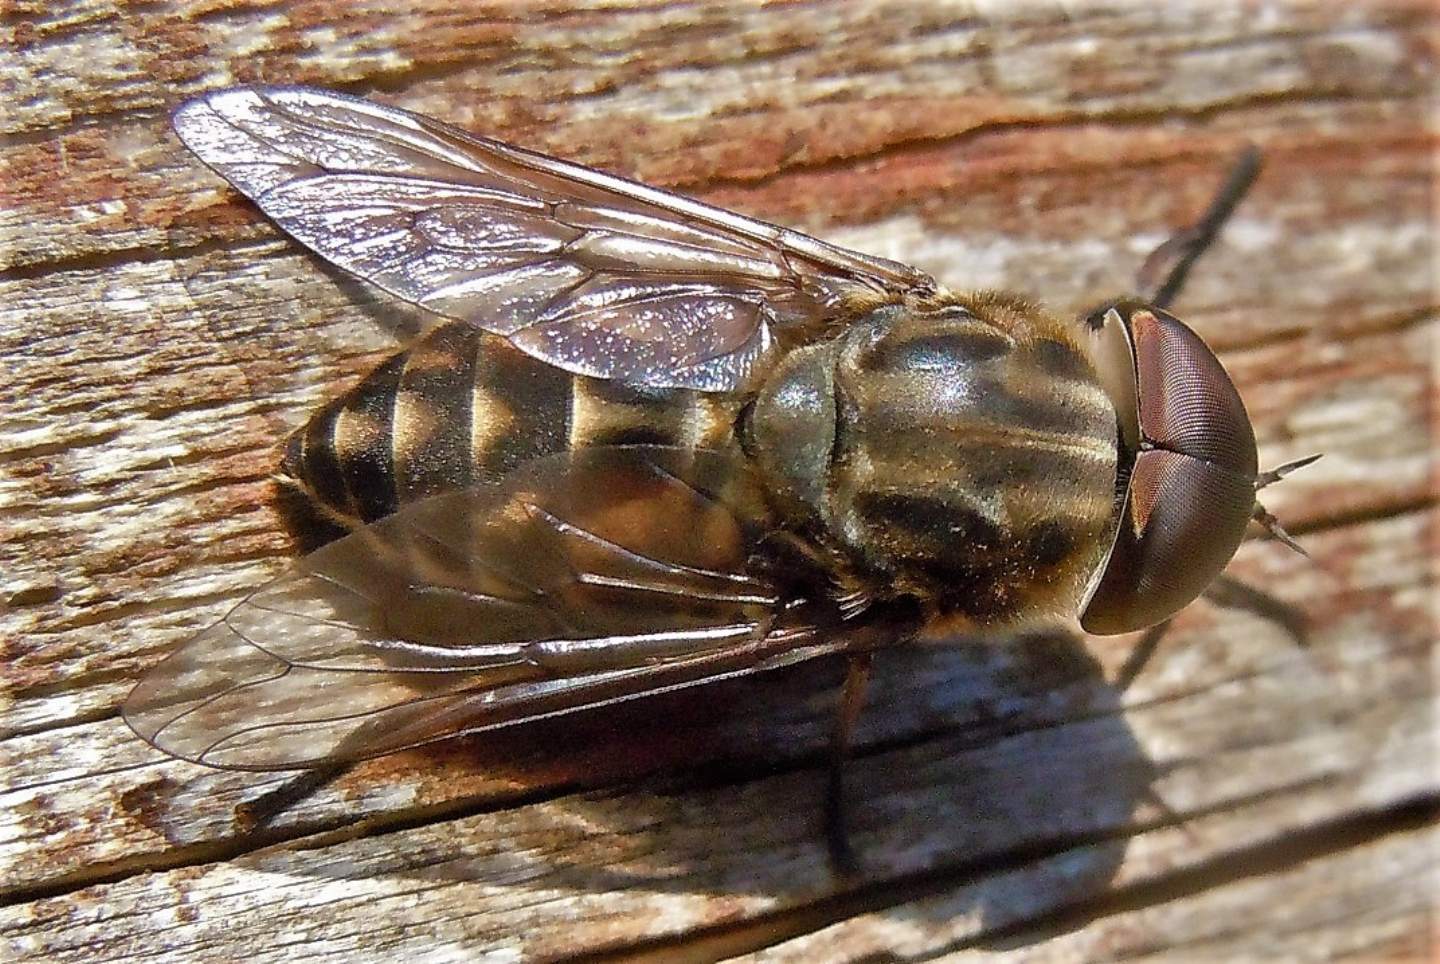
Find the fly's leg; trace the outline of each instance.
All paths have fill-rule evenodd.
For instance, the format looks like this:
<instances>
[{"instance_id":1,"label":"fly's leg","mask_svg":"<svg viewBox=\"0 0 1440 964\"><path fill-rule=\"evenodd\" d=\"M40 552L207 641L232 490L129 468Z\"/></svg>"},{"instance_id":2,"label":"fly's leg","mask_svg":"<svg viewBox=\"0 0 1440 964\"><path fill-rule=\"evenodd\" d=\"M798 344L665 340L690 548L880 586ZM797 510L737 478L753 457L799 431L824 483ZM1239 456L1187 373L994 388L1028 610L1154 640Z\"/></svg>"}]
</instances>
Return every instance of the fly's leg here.
<instances>
[{"instance_id":1,"label":"fly's leg","mask_svg":"<svg viewBox=\"0 0 1440 964\"><path fill-rule=\"evenodd\" d=\"M1126 691L1150 661L1171 624L1171 620L1167 619L1146 629L1118 671L1113 686L1116 691L1122 693Z\"/></svg>"},{"instance_id":2,"label":"fly's leg","mask_svg":"<svg viewBox=\"0 0 1440 964\"><path fill-rule=\"evenodd\" d=\"M1303 611L1261 589L1222 573L1201 593L1210 603L1223 607L1247 611L1280 627L1302 648L1308 644L1308 627ZM1119 693L1127 690L1157 650L1171 624L1169 619L1147 629L1118 671L1113 685Z\"/></svg>"},{"instance_id":3,"label":"fly's leg","mask_svg":"<svg viewBox=\"0 0 1440 964\"><path fill-rule=\"evenodd\" d=\"M848 657L847 670L832 736L831 754L825 811L825 831L832 866L839 875L851 875L857 870L858 862L849 839L845 805L843 772L852 736L864 703L866 688L871 675L872 653L862 652Z\"/></svg>"},{"instance_id":4,"label":"fly's leg","mask_svg":"<svg viewBox=\"0 0 1440 964\"><path fill-rule=\"evenodd\" d=\"M1243 610L1272 623L1285 631L1300 648L1307 647L1309 640L1309 628L1304 611L1262 589L1221 573L1202 594L1212 603L1227 608Z\"/></svg>"},{"instance_id":5,"label":"fly's leg","mask_svg":"<svg viewBox=\"0 0 1440 964\"><path fill-rule=\"evenodd\" d=\"M1261 156L1258 149L1251 145L1243 150L1232 167L1228 177L1201 218L1165 242L1148 257L1138 272L1137 287L1140 292L1149 292L1146 301L1160 308L1168 308L1178 295L1195 263L1216 238L1225 223L1256 180L1261 169ZM1168 269L1157 283L1156 279L1168 264Z\"/></svg>"},{"instance_id":6,"label":"fly's leg","mask_svg":"<svg viewBox=\"0 0 1440 964\"><path fill-rule=\"evenodd\" d=\"M358 762L354 758L324 764L299 773L251 801L240 804L235 808L235 816L243 831L253 832L264 828L278 816L346 773ZM334 753L343 756L348 751L354 751L366 745L374 734L384 728L380 721L373 720L363 724L338 744Z\"/></svg>"},{"instance_id":7,"label":"fly's leg","mask_svg":"<svg viewBox=\"0 0 1440 964\"><path fill-rule=\"evenodd\" d=\"M281 814L348 771L353 764L337 763L302 772L253 800L238 805L235 809L236 819L245 832L254 832L265 827Z\"/></svg>"}]
</instances>

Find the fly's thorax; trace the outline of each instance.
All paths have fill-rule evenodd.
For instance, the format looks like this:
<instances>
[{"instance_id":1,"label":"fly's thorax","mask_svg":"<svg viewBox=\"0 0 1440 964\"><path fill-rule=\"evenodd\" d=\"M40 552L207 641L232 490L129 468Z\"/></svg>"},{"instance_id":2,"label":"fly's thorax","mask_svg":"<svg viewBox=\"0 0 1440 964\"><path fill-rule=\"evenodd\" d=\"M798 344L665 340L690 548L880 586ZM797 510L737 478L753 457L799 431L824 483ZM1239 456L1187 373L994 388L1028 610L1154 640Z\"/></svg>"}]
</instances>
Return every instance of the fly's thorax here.
<instances>
[{"instance_id":1,"label":"fly's thorax","mask_svg":"<svg viewBox=\"0 0 1440 964\"><path fill-rule=\"evenodd\" d=\"M1113 534L1118 452L1116 410L1078 340L1080 333L1023 302L982 297L940 306L890 305L860 319L829 343L792 356L772 376L755 403L752 434L778 450L757 446L757 456L804 506L827 540L844 547L880 592L908 592L936 599L942 610L985 625L1032 617L1074 617Z\"/></svg>"},{"instance_id":2,"label":"fly's thorax","mask_svg":"<svg viewBox=\"0 0 1440 964\"><path fill-rule=\"evenodd\" d=\"M653 444L722 450L734 444L733 424L741 399L726 395L633 386L571 374L521 352L502 338L463 323L441 325L383 363L344 394L322 407L287 441L278 480L297 505L294 520L307 530L317 518L344 529L388 515L399 507L434 494L496 480L529 461L569 449L606 445ZM303 532L308 542L336 534Z\"/></svg>"},{"instance_id":3,"label":"fly's thorax","mask_svg":"<svg viewBox=\"0 0 1440 964\"><path fill-rule=\"evenodd\" d=\"M827 490L835 443L836 411L835 380L836 360L844 344L838 339L796 349L781 359L765 381L742 420L741 438L748 454L757 462L782 515L798 528L822 527L828 496Z\"/></svg>"}]
</instances>

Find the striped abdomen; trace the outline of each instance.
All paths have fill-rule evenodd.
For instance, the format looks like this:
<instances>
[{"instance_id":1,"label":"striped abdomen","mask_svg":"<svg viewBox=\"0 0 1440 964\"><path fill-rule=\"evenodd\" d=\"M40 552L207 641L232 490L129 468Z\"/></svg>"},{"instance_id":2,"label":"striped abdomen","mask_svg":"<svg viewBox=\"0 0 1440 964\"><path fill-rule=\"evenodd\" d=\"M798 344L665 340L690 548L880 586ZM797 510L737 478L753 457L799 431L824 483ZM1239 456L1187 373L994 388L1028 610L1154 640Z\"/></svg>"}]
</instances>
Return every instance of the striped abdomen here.
<instances>
[{"instance_id":1,"label":"striped abdomen","mask_svg":"<svg viewBox=\"0 0 1440 964\"><path fill-rule=\"evenodd\" d=\"M347 393L327 404L287 440L279 480L328 521L347 528L385 516L408 502L443 491L497 479L530 459L577 447L601 444L661 444L721 449L731 444L737 399L674 389L641 389L570 374L523 354L504 340L465 323L443 324L378 367Z\"/></svg>"}]
</instances>

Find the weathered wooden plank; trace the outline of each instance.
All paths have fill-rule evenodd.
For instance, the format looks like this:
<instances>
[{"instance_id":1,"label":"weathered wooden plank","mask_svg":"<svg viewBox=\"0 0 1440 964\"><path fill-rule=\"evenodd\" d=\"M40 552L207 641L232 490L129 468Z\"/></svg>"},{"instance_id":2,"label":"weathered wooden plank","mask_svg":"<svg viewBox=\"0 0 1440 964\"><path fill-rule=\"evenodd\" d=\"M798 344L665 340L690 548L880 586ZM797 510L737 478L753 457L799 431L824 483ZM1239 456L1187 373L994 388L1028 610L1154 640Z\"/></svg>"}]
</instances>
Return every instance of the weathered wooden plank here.
<instances>
[{"instance_id":1,"label":"weathered wooden plank","mask_svg":"<svg viewBox=\"0 0 1440 964\"><path fill-rule=\"evenodd\" d=\"M0 634L0 896L3 945L35 958L210 957L541 955L653 944L662 959L742 951L813 931L767 952L779 957L978 955L989 941L1019 941L1031 956L1076 959L1192 949L1197 956L1341 955L1426 948L1425 915L1403 886L1424 836L1404 822L1433 806L1434 464L1433 118L1435 14L1425 4L943 5L413 5L402 13L322 2L135 5L79 1L8 8L0 204ZM1092 641L1086 653L1059 648L908 650L883 664L854 780L866 874L840 883L824 867L814 810L836 666L809 667L686 700L368 763L247 838L234 812L271 783L161 760L128 735L114 711L134 675L282 564L291 547L267 502L275 439L424 320L300 255L178 148L164 115L178 96L228 82L257 79L348 86L485 131L667 185L929 269L954 285L1017 287L1071 310L1128 287L1142 257L1201 207L1242 140L1264 147L1268 171L1178 307L1223 353L1254 413L1267 464L1321 449L1329 456L1266 498L1318 554L1313 568L1266 543L1246 546L1234 570L1304 609L1316 624L1309 652L1294 651L1283 628L1252 613L1196 605L1125 694L1111 687L1134 641ZM1315 849L1260 876L1206 873L1298 839ZM1186 828L1172 829L1142 791L1151 776ZM1374 839L1344 834L1373 818ZM1184 899L1146 900L1179 883Z\"/></svg>"}]
</instances>

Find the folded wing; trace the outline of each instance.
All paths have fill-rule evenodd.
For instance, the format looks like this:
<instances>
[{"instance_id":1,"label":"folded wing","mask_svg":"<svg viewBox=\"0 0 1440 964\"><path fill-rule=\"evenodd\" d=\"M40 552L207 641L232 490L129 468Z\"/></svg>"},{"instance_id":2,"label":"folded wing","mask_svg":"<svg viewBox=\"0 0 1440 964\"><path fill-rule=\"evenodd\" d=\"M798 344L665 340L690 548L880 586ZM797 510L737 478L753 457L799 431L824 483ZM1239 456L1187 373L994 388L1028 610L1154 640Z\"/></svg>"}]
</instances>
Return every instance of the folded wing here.
<instances>
[{"instance_id":1,"label":"folded wing","mask_svg":"<svg viewBox=\"0 0 1440 964\"><path fill-rule=\"evenodd\" d=\"M329 260L406 300L508 337L522 350L575 373L648 385L722 391L740 387L768 362L778 337L798 338L815 329L847 299L884 299L934 283L921 272L627 180L470 134L421 116L326 91L296 87L252 87L218 91L187 102L174 114L174 127L186 145L298 240Z\"/></svg>"},{"instance_id":2,"label":"folded wing","mask_svg":"<svg viewBox=\"0 0 1440 964\"><path fill-rule=\"evenodd\" d=\"M744 466L718 454L639 446L595 449L540 460L496 485L431 497L321 549L235 607L223 620L179 649L142 680L123 708L127 723L160 750L194 762L237 769L290 769L373 756L454 735L790 663L845 647L840 639L819 640L821 602L785 596L758 561L767 516Z\"/></svg>"}]
</instances>

